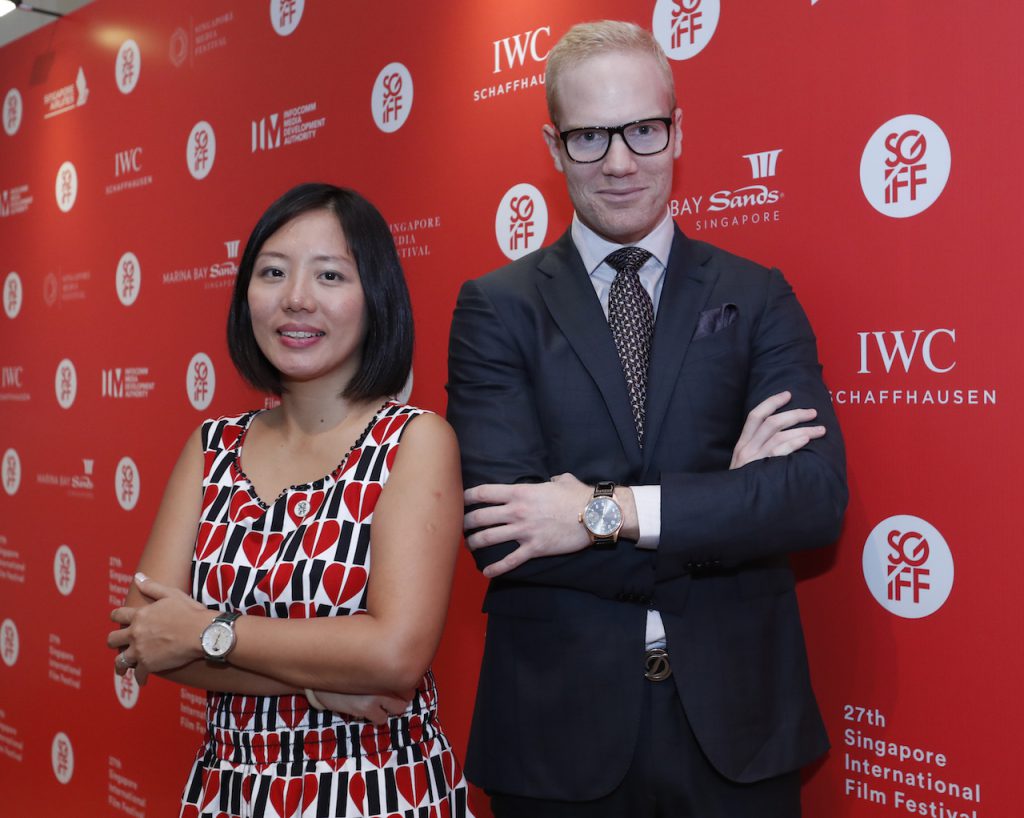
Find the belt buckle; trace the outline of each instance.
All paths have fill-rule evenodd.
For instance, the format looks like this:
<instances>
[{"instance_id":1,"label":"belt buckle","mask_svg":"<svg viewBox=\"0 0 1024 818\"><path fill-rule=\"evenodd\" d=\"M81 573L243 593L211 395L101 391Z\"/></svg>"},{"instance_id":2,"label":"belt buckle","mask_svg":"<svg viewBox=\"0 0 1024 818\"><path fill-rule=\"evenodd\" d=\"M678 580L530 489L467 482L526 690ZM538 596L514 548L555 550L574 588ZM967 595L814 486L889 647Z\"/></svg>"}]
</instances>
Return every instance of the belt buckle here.
<instances>
[{"instance_id":1,"label":"belt buckle","mask_svg":"<svg viewBox=\"0 0 1024 818\"><path fill-rule=\"evenodd\" d=\"M669 660L669 656L666 650L658 648L650 649L645 652L645 678L651 681L658 682L668 679L672 674L672 669Z\"/></svg>"}]
</instances>

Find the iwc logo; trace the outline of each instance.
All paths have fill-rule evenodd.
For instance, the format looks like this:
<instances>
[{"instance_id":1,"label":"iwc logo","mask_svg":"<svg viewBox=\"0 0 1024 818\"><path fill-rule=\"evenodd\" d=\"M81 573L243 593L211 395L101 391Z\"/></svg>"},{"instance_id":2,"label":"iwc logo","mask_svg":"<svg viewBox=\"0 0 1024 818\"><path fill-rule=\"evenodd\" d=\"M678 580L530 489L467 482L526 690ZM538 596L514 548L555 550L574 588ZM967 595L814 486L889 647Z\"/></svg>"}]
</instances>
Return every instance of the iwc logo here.
<instances>
[{"instance_id":1,"label":"iwc logo","mask_svg":"<svg viewBox=\"0 0 1024 818\"><path fill-rule=\"evenodd\" d=\"M132 458L126 456L121 458L117 465L115 473L115 491L118 503L124 510L129 511L135 507L138 501L140 490L140 477L138 469Z\"/></svg>"},{"instance_id":2,"label":"iwc logo","mask_svg":"<svg viewBox=\"0 0 1024 818\"><path fill-rule=\"evenodd\" d=\"M293 33L300 23L304 9L304 0L270 0L270 17L272 25L276 33L281 36L287 36Z\"/></svg>"},{"instance_id":3,"label":"iwc logo","mask_svg":"<svg viewBox=\"0 0 1024 818\"><path fill-rule=\"evenodd\" d=\"M529 183L519 183L508 190L503 197L497 210L495 224L495 233L498 244L505 256L513 260L517 259L541 247L546 235L548 216L546 203L540 191Z\"/></svg>"},{"instance_id":4,"label":"iwc logo","mask_svg":"<svg viewBox=\"0 0 1024 818\"><path fill-rule=\"evenodd\" d=\"M669 58L673 60L687 60L699 54L708 44L714 35L720 17L720 0L658 0L653 14L652 27L654 35Z\"/></svg>"},{"instance_id":5,"label":"iwc logo","mask_svg":"<svg viewBox=\"0 0 1024 818\"><path fill-rule=\"evenodd\" d=\"M119 301L126 307L134 304L138 296L141 283L141 269L137 256L131 252L125 252L118 262L115 279L116 290Z\"/></svg>"},{"instance_id":6,"label":"iwc logo","mask_svg":"<svg viewBox=\"0 0 1024 818\"><path fill-rule=\"evenodd\" d=\"M935 527L923 519L910 515L895 515L880 522L869 535L864 546L862 564L865 580L876 601L889 612L900 617L914 619L926 617L936 612L946 601L951 591L954 578L954 567L951 552L944 538Z\"/></svg>"},{"instance_id":7,"label":"iwc logo","mask_svg":"<svg viewBox=\"0 0 1024 818\"><path fill-rule=\"evenodd\" d=\"M77 198L78 186L77 170L72 162L66 160L58 170L55 182L55 198L59 209L65 213L69 212L73 207Z\"/></svg>"},{"instance_id":8,"label":"iwc logo","mask_svg":"<svg viewBox=\"0 0 1024 818\"><path fill-rule=\"evenodd\" d=\"M939 197L947 182L951 165L951 150L945 135L936 123L924 116L909 114L895 117L878 128L868 141L861 158L860 175L863 192L871 206L884 215L895 218L904 218L917 215L932 205Z\"/></svg>"},{"instance_id":9,"label":"iwc logo","mask_svg":"<svg viewBox=\"0 0 1024 818\"><path fill-rule=\"evenodd\" d=\"M12 319L16 318L19 313L23 303L23 289L21 279L17 272L11 271L5 279L3 289L2 296L4 311L8 318Z\"/></svg>"},{"instance_id":10,"label":"iwc logo","mask_svg":"<svg viewBox=\"0 0 1024 818\"><path fill-rule=\"evenodd\" d=\"M394 62L384 67L377 76L372 91L371 106L374 122L380 130L388 133L396 131L404 125L411 111L414 95L413 80L409 71L402 63Z\"/></svg>"},{"instance_id":11,"label":"iwc logo","mask_svg":"<svg viewBox=\"0 0 1024 818\"><path fill-rule=\"evenodd\" d=\"M209 356L202 352L194 354L188 365L186 376L186 388L189 400L194 408L201 411L207 409L214 396L216 381L214 366Z\"/></svg>"},{"instance_id":12,"label":"iwc logo","mask_svg":"<svg viewBox=\"0 0 1024 818\"><path fill-rule=\"evenodd\" d=\"M212 126L207 121L199 121L194 126L189 135L186 150L186 160L190 174L197 180L205 179L212 169L216 154L216 138Z\"/></svg>"},{"instance_id":13,"label":"iwc logo","mask_svg":"<svg viewBox=\"0 0 1024 818\"><path fill-rule=\"evenodd\" d=\"M4 98L3 109L0 113L2 117L3 129L8 136L14 136L20 128L23 116L23 102L19 91L15 88L10 88Z\"/></svg>"},{"instance_id":14,"label":"iwc logo","mask_svg":"<svg viewBox=\"0 0 1024 818\"><path fill-rule=\"evenodd\" d=\"M69 409L74 403L77 393L77 373L73 362L69 359L63 359L58 365L55 376L55 393L57 401L62 409Z\"/></svg>"},{"instance_id":15,"label":"iwc logo","mask_svg":"<svg viewBox=\"0 0 1024 818\"><path fill-rule=\"evenodd\" d=\"M135 88L138 81L141 68L141 54L138 44L132 39L128 39L121 46L118 52L115 65L115 78L119 91L123 94L130 94Z\"/></svg>"}]
</instances>

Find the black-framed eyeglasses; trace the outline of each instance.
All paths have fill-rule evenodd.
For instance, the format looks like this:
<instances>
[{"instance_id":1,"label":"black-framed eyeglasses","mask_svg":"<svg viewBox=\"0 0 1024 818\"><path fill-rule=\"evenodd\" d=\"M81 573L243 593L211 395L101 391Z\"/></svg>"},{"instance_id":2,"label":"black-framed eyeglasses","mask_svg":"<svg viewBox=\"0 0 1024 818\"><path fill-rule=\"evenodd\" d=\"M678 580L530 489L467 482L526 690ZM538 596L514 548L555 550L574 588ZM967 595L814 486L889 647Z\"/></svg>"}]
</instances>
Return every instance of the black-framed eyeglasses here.
<instances>
[{"instance_id":1,"label":"black-framed eyeglasses","mask_svg":"<svg viewBox=\"0 0 1024 818\"><path fill-rule=\"evenodd\" d=\"M630 151L639 156L647 156L657 154L665 150L669 145L672 120L668 117L657 117L639 120L614 127L591 126L562 131L559 135L571 160L577 163L592 163L602 160L609 150L613 136L619 134Z\"/></svg>"}]
</instances>

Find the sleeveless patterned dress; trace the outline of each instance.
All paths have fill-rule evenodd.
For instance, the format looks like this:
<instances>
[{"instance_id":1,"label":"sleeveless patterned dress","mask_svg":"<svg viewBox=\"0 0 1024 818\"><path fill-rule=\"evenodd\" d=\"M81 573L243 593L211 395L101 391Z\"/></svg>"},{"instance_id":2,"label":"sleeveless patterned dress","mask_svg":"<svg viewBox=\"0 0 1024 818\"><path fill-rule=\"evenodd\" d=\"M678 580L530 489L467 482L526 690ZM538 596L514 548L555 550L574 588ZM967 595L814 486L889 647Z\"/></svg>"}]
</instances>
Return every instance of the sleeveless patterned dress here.
<instances>
[{"instance_id":1,"label":"sleeveless patterned dress","mask_svg":"<svg viewBox=\"0 0 1024 818\"><path fill-rule=\"evenodd\" d=\"M186 785L180 816L187 817L325 818L332 816L398 816L406 818L470 818L465 779L437 719L437 696L431 671L427 671L407 711L382 726L309 707L305 696L254 696L209 692L207 706L207 732ZM370 528L374 507L394 461L406 423L424 410L389 401L381 408L334 472L310 484L288 487L269 508L260 501L239 462L247 430L257 413L205 421L201 432L205 461L202 512L192 564L192 595L212 610L239 611L248 616L288 617L347 616L365 612L371 557Z\"/></svg>"}]
</instances>

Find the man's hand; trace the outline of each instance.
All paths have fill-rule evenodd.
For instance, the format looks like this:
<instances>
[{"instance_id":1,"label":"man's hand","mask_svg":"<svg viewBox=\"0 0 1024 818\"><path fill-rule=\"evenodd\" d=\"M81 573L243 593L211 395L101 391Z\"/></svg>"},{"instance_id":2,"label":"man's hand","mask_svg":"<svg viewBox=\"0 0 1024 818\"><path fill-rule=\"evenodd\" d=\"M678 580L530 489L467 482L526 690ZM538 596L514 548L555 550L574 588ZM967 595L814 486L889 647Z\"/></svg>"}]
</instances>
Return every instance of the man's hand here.
<instances>
[{"instance_id":1,"label":"man's hand","mask_svg":"<svg viewBox=\"0 0 1024 818\"><path fill-rule=\"evenodd\" d=\"M536 484L484 484L465 490L464 497L466 505L489 504L464 515L464 530L482 529L466 537L467 546L473 550L508 541L518 541L519 547L504 558L483 570L484 575L491 578L507 572L535 557L574 553L590 546L590 539L584 527L579 521L579 513L593 495L593 489L567 473L555 476L548 482Z\"/></svg>"},{"instance_id":2,"label":"man's hand","mask_svg":"<svg viewBox=\"0 0 1024 818\"><path fill-rule=\"evenodd\" d=\"M369 694L363 695L339 693L316 690L315 695L317 700L330 710L345 715L367 720L378 725L386 724L390 716L399 715L405 712L415 694L415 690L402 695L384 694Z\"/></svg>"},{"instance_id":3,"label":"man's hand","mask_svg":"<svg viewBox=\"0 0 1024 818\"><path fill-rule=\"evenodd\" d=\"M753 409L749 414L734 450L730 469L735 469L764 458L788 455L806 446L811 440L825 435L826 430L824 426L792 428L798 424L813 420L817 414L816 409L793 409L782 412L778 411L791 400L791 392L785 391L769 397Z\"/></svg>"}]
</instances>

